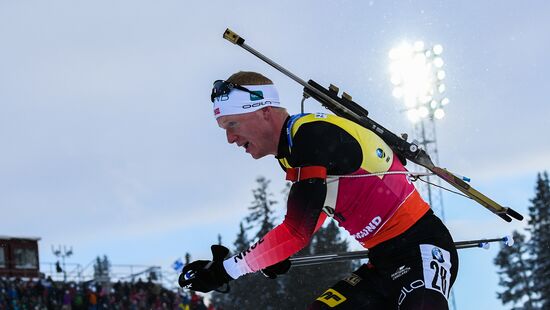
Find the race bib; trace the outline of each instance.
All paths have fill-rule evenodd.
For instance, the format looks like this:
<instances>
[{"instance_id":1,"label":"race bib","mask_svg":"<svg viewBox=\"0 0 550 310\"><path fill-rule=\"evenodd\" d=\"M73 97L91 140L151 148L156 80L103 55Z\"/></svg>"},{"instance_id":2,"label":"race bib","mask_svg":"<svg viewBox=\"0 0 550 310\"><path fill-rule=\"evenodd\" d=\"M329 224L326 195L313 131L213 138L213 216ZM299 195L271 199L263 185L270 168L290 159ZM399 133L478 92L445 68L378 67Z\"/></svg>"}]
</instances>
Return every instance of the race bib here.
<instances>
[{"instance_id":1,"label":"race bib","mask_svg":"<svg viewBox=\"0 0 550 310\"><path fill-rule=\"evenodd\" d=\"M442 248L428 244L421 244L420 247L423 266L423 272L425 287L442 293L447 300L448 298L450 287L451 274L450 269L452 265L450 259L450 253Z\"/></svg>"}]
</instances>

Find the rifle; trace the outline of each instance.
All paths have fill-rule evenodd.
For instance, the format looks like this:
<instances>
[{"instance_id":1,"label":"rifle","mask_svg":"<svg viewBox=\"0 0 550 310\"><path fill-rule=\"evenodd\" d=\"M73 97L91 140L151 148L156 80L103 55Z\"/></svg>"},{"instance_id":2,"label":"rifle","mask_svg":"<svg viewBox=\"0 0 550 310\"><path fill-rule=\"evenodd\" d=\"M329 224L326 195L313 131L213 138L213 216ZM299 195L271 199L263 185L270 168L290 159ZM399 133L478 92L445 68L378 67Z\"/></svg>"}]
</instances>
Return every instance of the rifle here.
<instances>
[{"instance_id":1,"label":"rifle","mask_svg":"<svg viewBox=\"0 0 550 310\"><path fill-rule=\"evenodd\" d=\"M368 111L360 105L352 100L351 96L344 92L339 96L339 90L336 86L332 85L327 89L310 79L307 83L297 76L246 44L244 39L230 29L226 29L223 35L223 38L241 47L251 53L298 83L304 87L304 100L311 97L319 102L336 115L348 119L370 130L376 134L381 138L390 146L400 159L407 159L418 165L422 166L444 180L449 184L460 191L466 196L477 202L509 223L514 219L521 221L523 216L511 208L502 206L475 189L467 183L468 179L454 174L450 172L446 169L435 166L429 155L415 143L411 143L393 133L368 117Z\"/></svg>"}]
</instances>

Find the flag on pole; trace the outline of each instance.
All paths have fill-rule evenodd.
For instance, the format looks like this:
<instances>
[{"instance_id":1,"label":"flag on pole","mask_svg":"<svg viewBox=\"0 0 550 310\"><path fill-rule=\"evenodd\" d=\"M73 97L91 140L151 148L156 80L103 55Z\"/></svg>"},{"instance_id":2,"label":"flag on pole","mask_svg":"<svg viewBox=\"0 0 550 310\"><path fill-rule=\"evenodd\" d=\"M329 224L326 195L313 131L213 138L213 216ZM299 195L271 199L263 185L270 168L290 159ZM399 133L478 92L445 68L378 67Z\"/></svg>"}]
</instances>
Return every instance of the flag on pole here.
<instances>
[{"instance_id":1,"label":"flag on pole","mask_svg":"<svg viewBox=\"0 0 550 310\"><path fill-rule=\"evenodd\" d=\"M184 264L181 258L178 258L177 260L173 262L172 267L175 271L180 272L184 266Z\"/></svg>"}]
</instances>

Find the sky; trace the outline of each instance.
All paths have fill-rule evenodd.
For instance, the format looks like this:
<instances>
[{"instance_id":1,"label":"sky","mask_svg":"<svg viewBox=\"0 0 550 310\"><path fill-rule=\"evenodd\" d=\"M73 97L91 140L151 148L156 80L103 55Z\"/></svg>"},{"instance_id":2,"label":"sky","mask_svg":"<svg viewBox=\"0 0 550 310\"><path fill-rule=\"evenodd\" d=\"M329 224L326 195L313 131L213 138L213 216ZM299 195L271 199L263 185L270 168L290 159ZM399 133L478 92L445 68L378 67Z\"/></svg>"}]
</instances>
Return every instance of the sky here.
<instances>
[{"instance_id":1,"label":"sky","mask_svg":"<svg viewBox=\"0 0 550 310\"><path fill-rule=\"evenodd\" d=\"M368 109L372 118L396 133L413 131L400 102L391 96L388 50L404 41L422 40L443 45L448 99L445 118L436 124L440 165L472 179L472 185L496 200L525 214L533 193L537 173L550 168L550 140L545 136L550 110L544 90L550 88L550 45L548 12L550 5L543 1L282 1L261 4L257 1L68 1L0 1L0 235L40 237L40 262L54 262L51 246L72 245L75 254L66 261L85 265L99 255L107 255L114 264L158 265L168 269L173 261L188 251L195 258L210 258L209 248L221 233L224 244L231 244L252 199L251 191L258 176L269 178L276 197L284 186L284 174L272 157L253 160L244 151L226 143L225 133L215 125L209 99L212 82L242 70L260 72L271 78L279 89L281 100L291 113L298 113L303 88L252 55L221 38L228 27L245 38L247 43L305 80L312 79L323 85L335 84ZM488 251L473 249L460 251L460 272L454 291L457 309L502 308L496 297L499 280L492 262L498 246ZM444 193L445 221L456 240L498 237L524 227L525 223L507 224L470 200ZM321 111L320 105L306 101L306 111ZM285 206L279 206L280 218Z\"/></svg>"}]
</instances>

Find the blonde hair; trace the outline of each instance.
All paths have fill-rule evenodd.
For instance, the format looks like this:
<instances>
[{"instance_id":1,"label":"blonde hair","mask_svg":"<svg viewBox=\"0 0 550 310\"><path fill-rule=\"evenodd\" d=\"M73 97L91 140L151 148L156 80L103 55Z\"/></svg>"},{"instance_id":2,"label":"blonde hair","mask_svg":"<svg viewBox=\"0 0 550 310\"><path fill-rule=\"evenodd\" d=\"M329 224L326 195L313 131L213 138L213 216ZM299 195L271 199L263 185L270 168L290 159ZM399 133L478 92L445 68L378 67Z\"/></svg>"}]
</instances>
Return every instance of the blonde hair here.
<instances>
[{"instance_id":1,"label":"blonde hair","mask_svg":"<svg viewBox=\"0 0 550 310\"><path fill-rule=\"evenodd\" d=\"M229 77L226 81L232 83L242 85L271 85L274 83L270 79L266 77L259 73L248 71L239 71Z\"/></svg>"}]
</instances>

